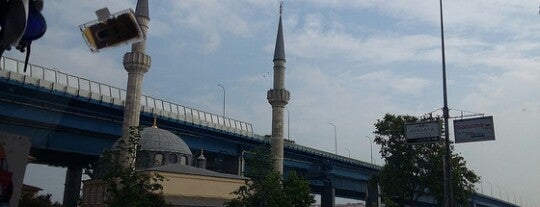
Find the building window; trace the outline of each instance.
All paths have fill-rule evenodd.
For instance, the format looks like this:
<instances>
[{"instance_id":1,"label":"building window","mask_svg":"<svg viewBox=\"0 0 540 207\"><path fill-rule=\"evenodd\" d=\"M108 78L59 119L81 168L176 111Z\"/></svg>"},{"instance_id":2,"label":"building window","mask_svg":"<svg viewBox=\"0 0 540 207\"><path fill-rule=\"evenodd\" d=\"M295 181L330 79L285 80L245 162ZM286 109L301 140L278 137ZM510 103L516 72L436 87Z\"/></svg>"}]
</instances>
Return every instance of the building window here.
<instances>
[{"instance_id":1,"label":"building window","mask_svg":"<svg viewBox=\"0 0 540 207\"><path fill-rule=\"evenodd\" d=\"M178 158L176 154L170 154L169 161L170 163L174 163L173 164L178 162Z\"/></svg>"},{"instance_id":2,"label":"building window","mask_svg":"<svg viewBox=\"0 0 540 207\"><path fill-rule=\"evenodd\" d=\"M187 160L185 156L181 156L180 159L180 164L182 165L186 165L186 162Z\"/></svg>"},{"instance_id":3,"label":"building window","mask_svg":"<svg viewBox=\"0 0 540 207\"><path fill-rule=\"evenodd\" d=\"M163 165L163 154L159 153L156 153L154 156L154 164L155 166L159 166Z\"/></svg>"}]
</instances>

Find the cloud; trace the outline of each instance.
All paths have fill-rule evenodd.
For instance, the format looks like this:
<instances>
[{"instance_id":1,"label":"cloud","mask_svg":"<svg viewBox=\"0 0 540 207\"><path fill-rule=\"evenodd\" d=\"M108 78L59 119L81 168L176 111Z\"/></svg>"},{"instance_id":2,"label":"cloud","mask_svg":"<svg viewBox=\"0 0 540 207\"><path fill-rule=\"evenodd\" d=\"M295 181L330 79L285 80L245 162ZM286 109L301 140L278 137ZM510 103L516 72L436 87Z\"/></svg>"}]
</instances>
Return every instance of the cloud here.
<instances>
[{"instance_id":1,"label":"cloud","mask_svg":"<svg viewBox=\"0 0 540 207\"><path fill-rule=\"evenodd\" d=\"M210 1L172 1L167 3L172 10L164 14L160 14L157 18L163 18L164 22L168 22L170 26L191 29L196 31L203 37L206 42L202 44L202 48L205 53L214 52L220 46L223 35L230 35L234 37L247 37L252 36L256 33L258 26L249 21L253 19L251 17L257 14L257 10L261 7L269 5L261 1L251 1L245 2L208 0Z\"/></svg>"},{"instance_id":2,"label":"cloud","mask_svg":"<svg viewBox=\"0 0 540 207\"><path fill-rule=\"evenodd\" d=\"M407 77L393 74L389 71L378 71L366 74L358 78L360 81L364 81L370 83L371 83L371 87L375 88L384 87L389 87L399 93L406 94L410 94L417 95L422 94L422 91L426 89L430 85L430 81L417 77Z\"/></svg>"},{"instance_id":3,"label":"cloud","mask_svg":"<svg viewBox=\"0 0 540 207\"><path fill-rule=\"evenodd\" d=\"M289 54L303 58L322 59L327 59L327 60L339 58L348 62L366 62L382 64L404 61L425 61L434 52L440 49L440 37L422 34L409 35L394 33L387 33L372 35L354 35L343 29L341 25L333 22L324 22L320 16L316 15L307 15L303 21L304 25L299 28L293 28L288 34L286 41ZM331 25L326 27L322 25Z\"/></svg>"}]
</instances>

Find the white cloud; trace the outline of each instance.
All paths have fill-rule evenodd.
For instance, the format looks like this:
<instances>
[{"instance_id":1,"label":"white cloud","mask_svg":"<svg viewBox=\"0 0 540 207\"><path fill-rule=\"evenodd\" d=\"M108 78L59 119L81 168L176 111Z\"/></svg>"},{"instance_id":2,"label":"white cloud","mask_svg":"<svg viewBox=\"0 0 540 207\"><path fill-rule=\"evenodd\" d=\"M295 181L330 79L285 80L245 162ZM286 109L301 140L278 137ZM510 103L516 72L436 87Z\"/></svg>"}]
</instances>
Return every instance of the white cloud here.
<instances>
[{"instance_id":1,"label":"white cloud","mask_svg":"<svg viewBox=\"0 0 540 207\"><path fill-rule=\"evenodd\" d=\"M393 74L389 71L378 71L366 74L358 78L360 81L364 81L370 83L372 88L389 87L396 91L400 93L407 94L411 94L418 95L422 93L430 83L430 81L421 78L415 77L406 77L398 75Z\"/></svg>"}]
</instances>

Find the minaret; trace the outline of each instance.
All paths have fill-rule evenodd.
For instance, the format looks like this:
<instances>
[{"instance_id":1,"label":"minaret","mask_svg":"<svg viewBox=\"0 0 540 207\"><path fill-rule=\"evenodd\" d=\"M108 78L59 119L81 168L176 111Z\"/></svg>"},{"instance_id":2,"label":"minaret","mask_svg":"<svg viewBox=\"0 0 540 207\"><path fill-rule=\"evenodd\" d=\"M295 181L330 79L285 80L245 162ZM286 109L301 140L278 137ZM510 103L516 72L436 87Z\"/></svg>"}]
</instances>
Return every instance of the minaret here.
<instances>
[{"instance_id":1,"label":"minaret","mask_svg":"<svg viewBox=\"0 0 540 207\"><path fill-rule=\"evenodd\" d=\"M125 69L128 73L128 79L124 112L122 130L122 136L120 139L124 140L124 144L128 141L129 133L129 126L139 126L140 112L140 103L143 77L150 67L151 63L151 57L145 54L146 38L148 27L149 17L148 4L148 0L138 0L136 8L135 15L143 33L144 40L140 42L132 44L131 52L126 53L123 58L123 64ZM129 156L125 153L123 156L127 159ZM122 160L127 161L131 162L131 160Z\"/></svg>"},{"instance_id":2,"label":"minaret","mask_svg":"<svg viewBox=\"0 0 540 207\"><path fill-rule=\"evenodd\" d=\"M283 5L281 2L280 9L280 15L273 62L274 62L274 73L273 88L267 92L267 98L272 107L272 125L271 148L272 155L275 160L275 164L274 169L281 174L283 173L284 142L284 109L290 98L290 93L285 88L285 55L283 35L282 22L281 18L282 14Z\"/></svg>"}]
</instances>

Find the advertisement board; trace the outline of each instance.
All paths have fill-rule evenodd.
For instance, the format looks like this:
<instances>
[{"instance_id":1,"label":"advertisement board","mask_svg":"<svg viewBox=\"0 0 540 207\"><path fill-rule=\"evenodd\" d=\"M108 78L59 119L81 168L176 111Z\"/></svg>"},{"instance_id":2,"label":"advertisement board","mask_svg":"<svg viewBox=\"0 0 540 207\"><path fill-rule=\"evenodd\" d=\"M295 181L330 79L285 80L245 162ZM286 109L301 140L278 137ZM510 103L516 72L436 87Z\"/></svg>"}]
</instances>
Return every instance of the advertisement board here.
<instances>
[{"instance_id":1,"label":"advertisement board","mask_svg":"<svg viewBox=\"0 0 540 207\"><path fill-rule=\"evenodd\" d=\"M436 120L434 121L430 121L410 123L405 123L405 135L407 144L417 144L430 143L439 142L441 139L441 120Z\"/></svg>"},{"instance_id":2,"label":"advertisement board","mask_svg":"<svg viewBox=\"0 0 540 207\"><path fill-rule=\"evenodd\" d=\"M495 140L495 135L493 121L493 116L487 116L489 117L484 117L468 119L454 120L454 125L455 143L473 142L480 141L484 141Z\"/></svg>"}]
</instances>

